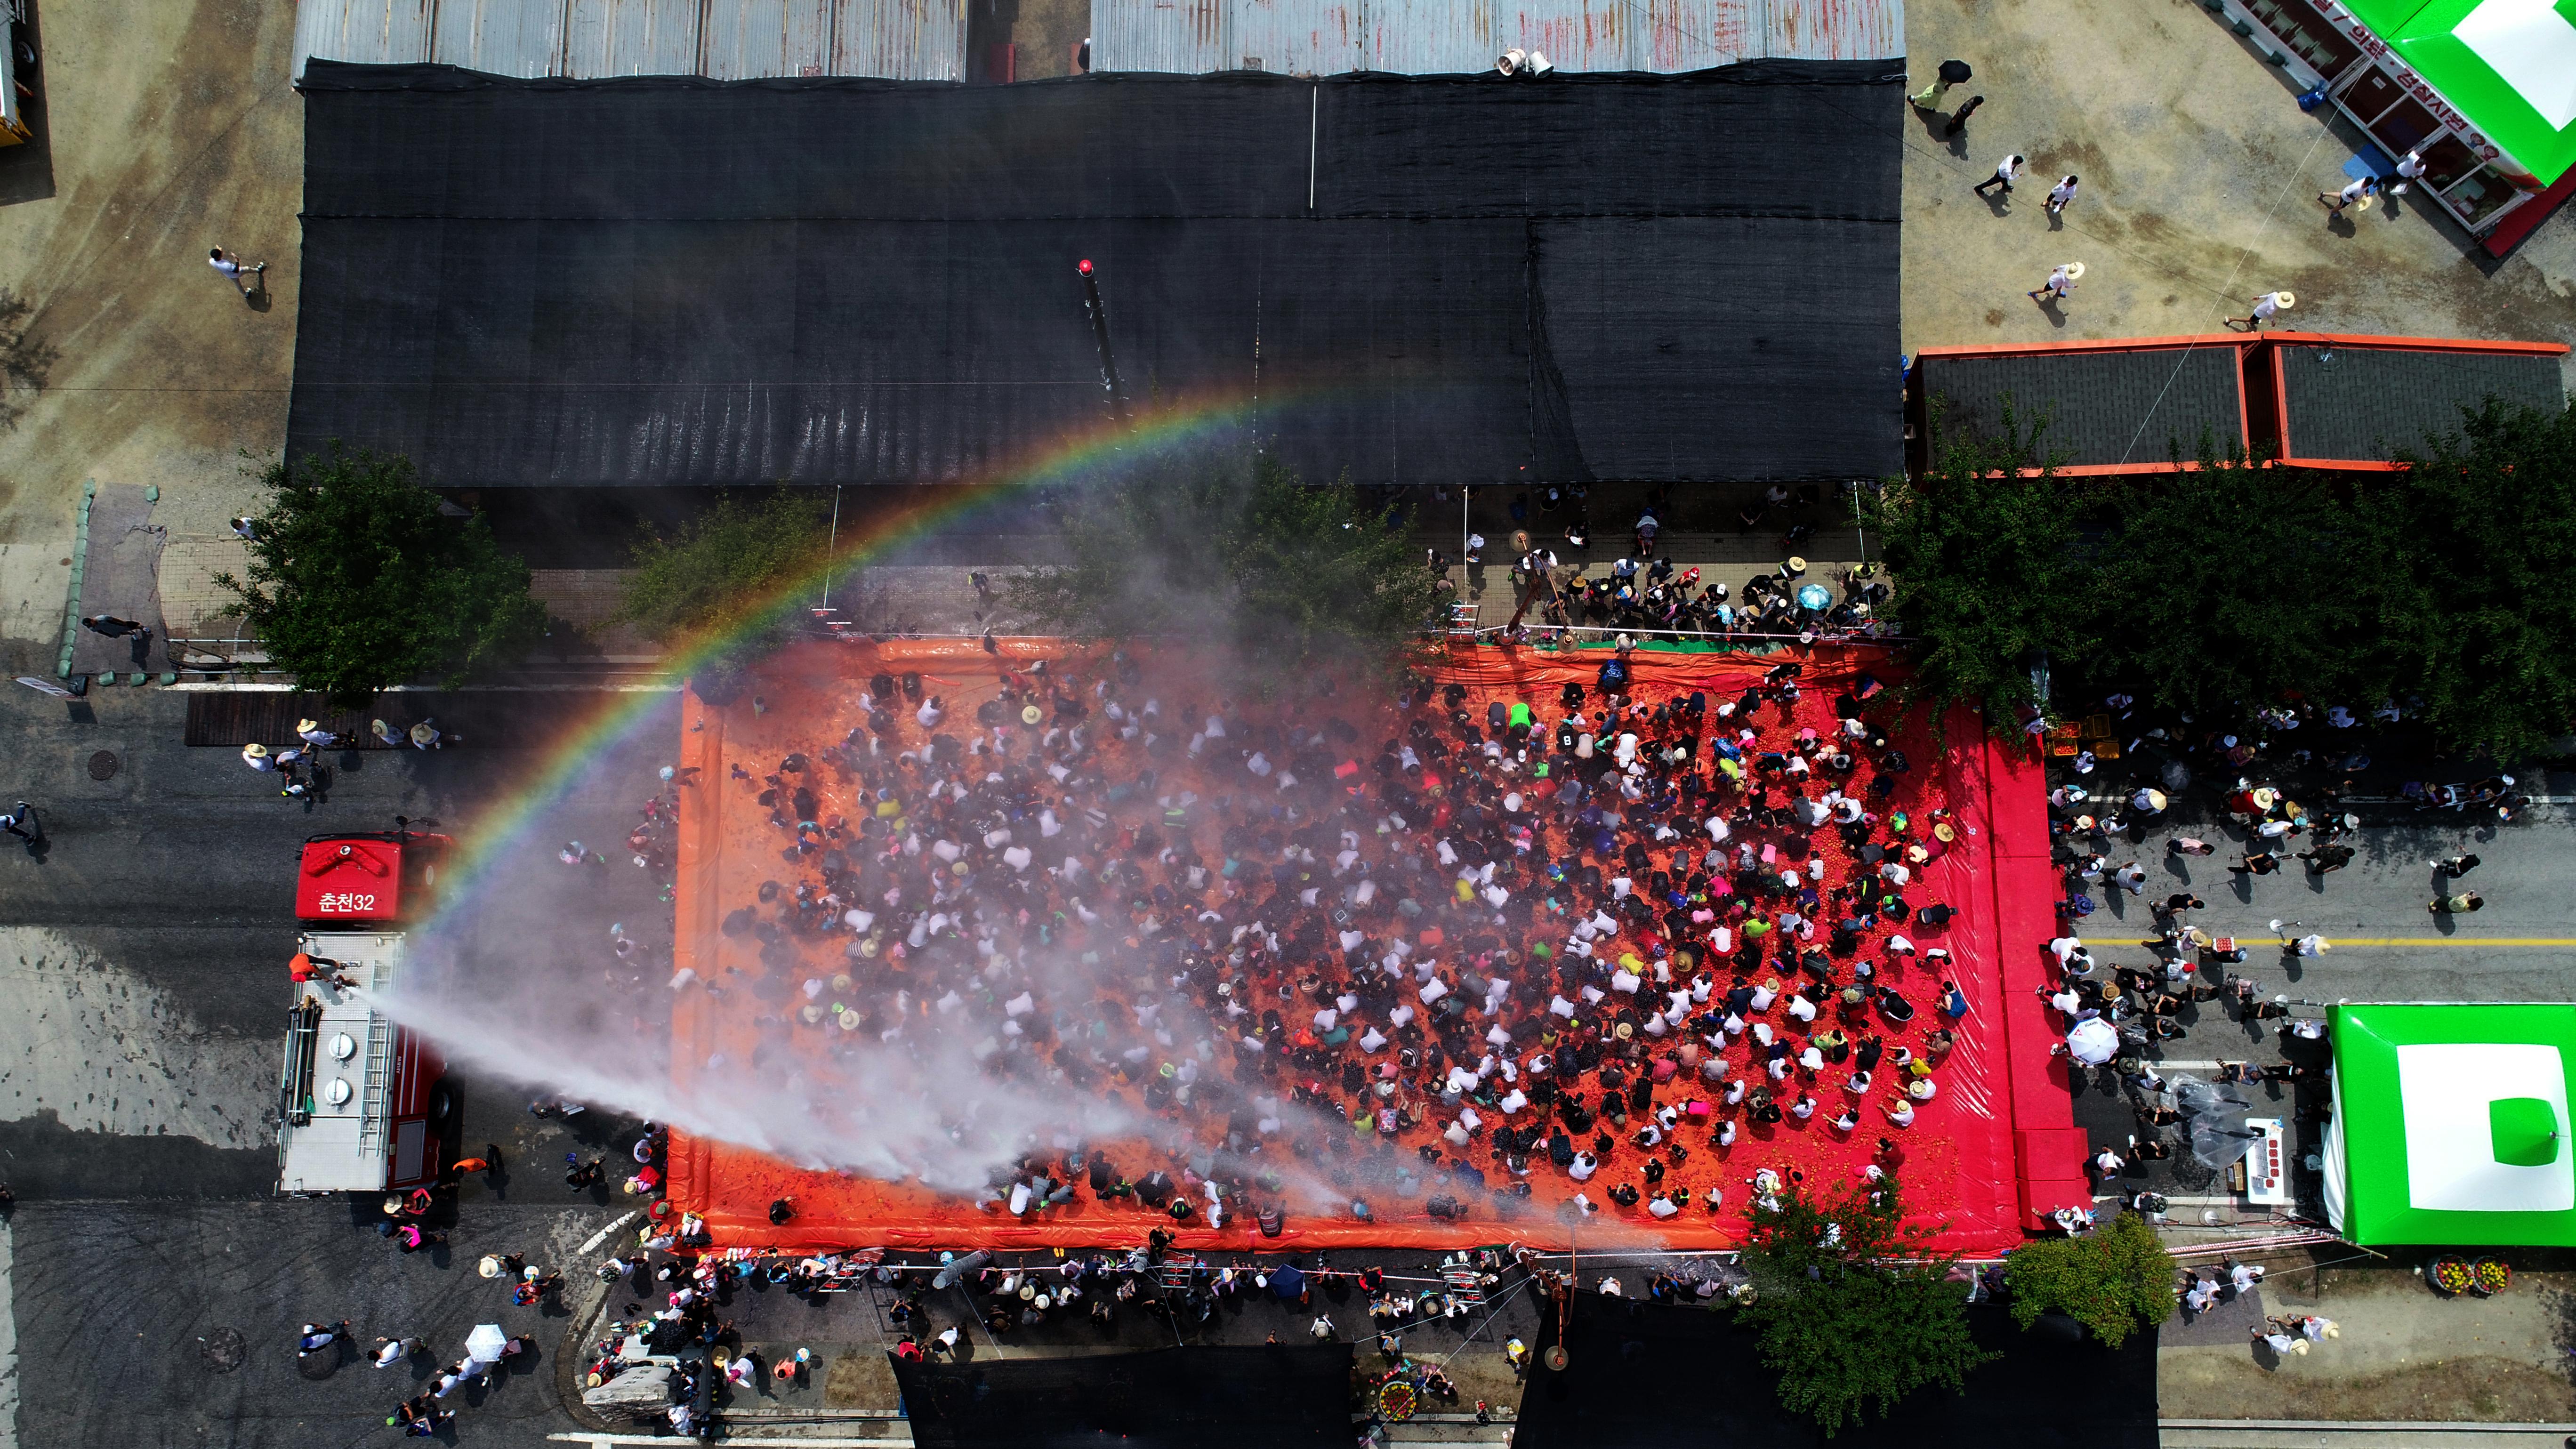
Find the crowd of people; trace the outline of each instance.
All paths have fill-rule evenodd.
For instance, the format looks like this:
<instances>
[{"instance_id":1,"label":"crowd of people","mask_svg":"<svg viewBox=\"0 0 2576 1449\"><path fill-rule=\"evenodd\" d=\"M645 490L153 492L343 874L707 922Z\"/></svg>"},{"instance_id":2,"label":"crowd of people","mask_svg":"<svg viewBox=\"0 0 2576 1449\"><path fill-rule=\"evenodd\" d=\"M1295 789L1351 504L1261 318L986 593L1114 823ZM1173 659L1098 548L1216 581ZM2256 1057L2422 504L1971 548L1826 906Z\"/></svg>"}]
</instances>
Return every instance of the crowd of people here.
<instances>
[{"instance_id":1,"label":"crowd of people","mask_svg":"<svg viewBox=\"0 0 2576 1449\"><path fill-rule=\"evenodd\" d=\"M1339 698L1321 681L1263 704L1166 696L1132 656L1009 666L982 699L952 698L912 672L874 674L846 734L823 707L768 771L734 765L721 787L755 797L794 872L728 913L723 932L757 950L753 982L674 981L824 1054L920 1051L926 1038L1008 1043L982 1060L995 1078L1105 1098L1186 1129L1190 1146L1165 1160L1136 1160L1134 1144L1029 1140L977 1197L989 1210L1035 1218L1087 1196L1210 1226L1278 1227L1288 1180L1324 1178L1358 1217L1384 1196L1418 1197L1434 1219L1502 1210L1542 1189L1568 1211L1661 1220L1720 1212L1739 1145L1795 1173L1799 1138L1878 1140L1881 1162L1901 1157L1890 1138L1931 1107L1967 1001L1937 940L1953 913L1915 881L1959 836L1894 737L1898 711L1875 678L1847 671L1811 695L1800 656L1744 669L1733 694L1634 688L1624 649L1547 698L1523 699L1415 677L1380 706Z\"/></svg>"},{"instance_id":2,"label":"crowd of people","mask_svg":"<svg viewBox=\"0 0 2576 1449\"><path fill-rule=\"evenodd\" d=\"M311 717L298 720L295 743L274 748L256 741L245 744L241 752L243 763L259 773L277 776L281 797L318 800L329 787L331 773L320 757L324 751L348 746L351 741ZM371 730L378 747L438 750L463 738L443 731L432 720L424 719L403 730L382 719L371 720Z\"/></svg>"}]
</instances>

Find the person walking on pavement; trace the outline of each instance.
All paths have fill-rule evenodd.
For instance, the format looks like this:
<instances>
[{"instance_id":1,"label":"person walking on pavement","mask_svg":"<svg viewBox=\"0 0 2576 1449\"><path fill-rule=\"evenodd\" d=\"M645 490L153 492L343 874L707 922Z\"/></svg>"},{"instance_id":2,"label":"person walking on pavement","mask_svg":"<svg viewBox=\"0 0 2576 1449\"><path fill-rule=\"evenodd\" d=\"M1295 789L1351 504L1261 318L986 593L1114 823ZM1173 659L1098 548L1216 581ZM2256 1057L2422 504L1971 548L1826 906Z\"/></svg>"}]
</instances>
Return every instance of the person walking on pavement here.
<instances>
[{"instance_id":1,"label":"person walking on pavement","mask_svg":"<svg viewBox=\"0 0 2576 1449\"><path fill-rule=\"evenodd\" d=\"M2074 197L2078 189L2079 176L2069 173L2048 194L2045 205L2046 214L2052 218L2061 214L2065 207Z\"/></svg>"},{"instance_id":2,"label":"person walking on pavement","mask_svg":"<svg viewBox=\"0 0 2576 1449\"><path fill-rule=\"evenodd\" d=\"M2368 210L2369 198L2377 192L2379 182L2377 176L2365 175L2350 179L2338 192L2320 192L2317 199L2329 208L2329 221L2341 217L2346 208L2358 204L2361 210Z\"/></svg>"},{"instance_id":3,"label":"person walking on pavement","mask_svg":"<svg viewBox=\"0 0 2576 1449\"><path fill-rule=\"evenodd\" d=\"M1925 110L1937 109L1949 89L1954 85L1963 83L1972 77L1972 69L1965 61L1949 59L1941 63L1931 84L1908 98L1912 105Z\"/></svg>"},{"instance_id":4,"label":"person walking on pavement","mask_svg":"<svg viewBox=\"0 0 2576 1449\"><path fill-rule=\"evenodd\" d=\"M372 1358L373 1367L380 1369L390 1367L407 1359L420 1349L420 1341L417 1337L380 1338L375 1343Z\"/></svg>"},{"instance_id":5,"label":"person walking on pavement","mask_svg":"<svg viewBox=\"0 0 2576 1449\"><path fill-rule=\"evenodd\" d=\"M20 839L32 853L42 844L42 829L30 802L21 800L16 802L12 811L0 814L0 830Z\"/></svg>"},{"instance_id":6,"label":"person walking on pavement","mask_svg":"<svg viewBox=\"0 0 2576 1449\"><path fill-rule=\"evenodd\" d=\"M2445 878L2455 879L2466 874L2480 863L2480 857L2472 852L2429 861L2428 865Z\"/></svg>"},{"instance_id":7,"label":"person walking on pavement","mask_svg":"<svg viewBox=\"0 0 2576 1449\"><path fill-rule=\"evenodd\" d=\"M299 1333L297 1347L299 1359L330 1348L341 1340L350 1330L350 1321L345 1319L333 1324L304 1323Z\"/></svg>"},{"instance_id":8,"label":"person walking on pavement","mask_svg":"<svg viewBox=\"0 0 2576 1449\"><path fill-rule=\"evenodd\" d=\"M2395 163L2394 170L2397 180L2386 189L2391 195L2406 194L2412 182L2423 177L2427 168L2419 148L2408 152Z\"/></svg>"},{"instance_id":9,"label":"person walking on pavement","mask_svg":"<svg viewBox=\"0 0 2576 1449\"><path fill-rule=\"evenodd\" d=\"M2428 911L2437 914L2459 914L2477 911L2483 908L2483 898L2477 891L2467 891L2462 893L2440 896L2428 902Z\"/></svg>"},{"instance_id":10,"label":"person walking on pavement","mask_svg":"<svg viewBox=\"0 0 2576 1449\"><path fill-rule=\"evenodd\" d=\"M210 266L233 283L244 297L248 297L264 286L265 262L247 263L238 253L228 253L223 247L217 246L210 250Z\"/></svg>"},{"instance_id":11,"label":"person walking on pavement","mask_svg":"<svg viewBox=\"0 0 2576 1449\"><path fill-rule=\"evenodd\" d=\"M2274 319L2278 313L2292 309L2296 300L2294 294L2286 290L2277 290L2259 295L2251 300L2252 306L2250 315L2242 319L2231 317L2222 320L2233 331L2241 320L2243 324L2242 330L2249 332L2259 331L2263 324Z\"/></svg>"},{"instance_id":12,"label":"person walking on pavement","mask_svg":"<svg viewBox=\"0 0 2576 1449\"><path fill-rule=\"evenodd\" d=\"M1963 133L1969 119L1986 100L1982 95L1974 95L1949 120L1944 129L1944 138L1955 138Z\"/></svg>"},{"instance_id":13,"label":"person walking on pavement","mask_svg":"<svg viewBox=\"0 0 2576 1449\"><path fill-rule=\"evenodd\" d=\"M2056 266L2041 287L2026 294L2032 299L2045 305L2065 299L2086 270L2082 262L2071 262Z\"/></svg>"},{"instance_id":14,"label":"person walking on pavement","mask_svg":"<svg viewBox=\"0 0 2576 1449\"><path fill-rule=\"evenodd\" d=\"M1977 194L1984 195L1990 188L2000 186L2005 194L2009 195L2013 189L2013 182L2019 178L2025 168L2026 158L2014 153L1998 164L1993 175L1976 185L1973 189Z\"/></svg>"},{"instance_id":15,"label":"person walking on pavement","mask_svg":"<svg viewBox=\"0 0 2576 1449\"><path fill-rule=\"evenodd\" d=\"M2227 867L2230 873L2249 876L2275 873L2280 867L2280 858L2271 851L2249 850L2244 853L2244 864Z\"/></svg>"},{"instance_id":16,"label":"person walking on pavement","mask_svg":"<svg viewBox=\"0 0 2576 1449\"><path fill-rule=\"evenodd\" d=\"M142 623L105 614L82 617L81 624L85 628L110 638L133 637L139 646L148 648L152 631Z\"/></svg>"}]
</instances>

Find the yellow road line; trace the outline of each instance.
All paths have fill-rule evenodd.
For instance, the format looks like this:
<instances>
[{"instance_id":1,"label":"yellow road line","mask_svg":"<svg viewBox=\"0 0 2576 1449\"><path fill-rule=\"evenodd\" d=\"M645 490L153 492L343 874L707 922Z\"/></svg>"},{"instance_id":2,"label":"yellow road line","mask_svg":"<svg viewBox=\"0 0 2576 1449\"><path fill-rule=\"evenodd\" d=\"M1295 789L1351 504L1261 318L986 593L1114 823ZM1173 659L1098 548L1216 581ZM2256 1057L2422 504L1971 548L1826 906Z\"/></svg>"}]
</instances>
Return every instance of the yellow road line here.
<instances>
[{"instance_id":1,"label":"yellow road line","mask_svg":"<svg viewBox=\"0 0 2576 1449\"><path fill-rule=\"evenodd\" d=\"M2483 938L2470 936L2434 937L2346 937L2329 935L2324 938L2335 949L2359 947L2384 948L2447 947L2536 948L2576 949L2576 938L2518 937Z\"/></svg>"}]
</instances>

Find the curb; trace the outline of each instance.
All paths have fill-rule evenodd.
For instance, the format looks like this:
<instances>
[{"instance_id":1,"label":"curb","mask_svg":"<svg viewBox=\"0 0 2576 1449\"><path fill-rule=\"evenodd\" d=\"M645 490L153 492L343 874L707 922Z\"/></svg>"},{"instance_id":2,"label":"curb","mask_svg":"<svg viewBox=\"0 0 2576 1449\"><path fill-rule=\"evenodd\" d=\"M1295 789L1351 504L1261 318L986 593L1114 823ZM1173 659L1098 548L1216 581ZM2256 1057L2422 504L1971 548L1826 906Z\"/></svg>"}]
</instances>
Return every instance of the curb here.
<instances>
[{"instance_id":1,"label":"curb","mask_svg":"<svg viewBox=\"0 0 2576 1449\"><path fill-rule=\"evenodd\" d=\"M68 678L71 674L80 616L79 611L83 588L91 509L97 488L94 478L85 480L77 515L63 626L63 638L58 659L58 677Z\"/></svg>"},{"instance_id":2,"label":"curb","mask_svg":"<svg viewBox=\"0 0 2576 1449\"><path fill-rule=\"evenodd\" d=\"M2162 1449L2341 1449L2348 1445L2369 1445L2376 1449L2501 1449L2505 1446L2557 1449L2567 1442L2576 1425L2561 1424L2436 1421L2309 1421L2160 1419L2159 1438Z\"/></svg>"}]
</instances>

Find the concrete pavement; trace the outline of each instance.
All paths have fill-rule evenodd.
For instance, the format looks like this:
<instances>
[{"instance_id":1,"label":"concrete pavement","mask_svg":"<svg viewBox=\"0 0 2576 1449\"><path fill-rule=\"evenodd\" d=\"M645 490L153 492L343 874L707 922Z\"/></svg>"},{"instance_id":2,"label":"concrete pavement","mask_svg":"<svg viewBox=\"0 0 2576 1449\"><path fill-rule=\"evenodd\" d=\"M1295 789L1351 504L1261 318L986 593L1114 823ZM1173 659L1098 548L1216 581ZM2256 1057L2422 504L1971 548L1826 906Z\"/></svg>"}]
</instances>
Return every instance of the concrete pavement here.
<instances>
[{"instance_id":1,"label":"concrete pavement","mask_svg":"<svg viewBox=\"0 0 2576 1449\"><path fill-rule=\"evenodd\" d=\"M50 189L1 184L0 226L0 285L33 304L27 335L56 354L43 391L27 397L16 429L0 433L0 662L13 674L44 663L47 634L58 648L75 504L84 480L160 485L165 499L157 517L176 537L222 534L226 517L248 498L239 455L282 447L293 350L302 152L302 102L287 85L293 6L242 6L221 0L157 0L149 5L39 5L45 137L0 159L0 166L49 165ZM264 296L246 302L206 261L215 244L269 262Z\"/></svg>"},{"instance_id":2,"label":"concrete pavement","mask_svg":"<svg viewBox=\"0 0 2576 1449\"><path fill-rule=\"evenodd\" d=\"M1915 0L1905 8L1909 64L1918 84L1947 56L1969 61L1976 77L1946 98L1951 111L1974 93L1987 98L1959 139L1946 137L1946 118L1920 111L1901 118L1905 144L1902 333L1906 348L2208 333L2261 292L2283 287L2296 292L2295 330L2412 336L2562 340L2576 334L2576 210L2563 209L2503 262L2487 257L2448 216L2411 197L2330 225L2315 193L2338 186L2361 135L2330 108L2301 113L2289 79L2194 0ZM2057 263L2084 260L2089 270L2071 299L2052 311L2026 297ZM1981 198L1970 189L2013 153L2029 158L2029 174L2010 197ZM2082 177L2078 197L2055 223L2042 214L2047 189L2068 172ZM2563 375L2576 388L2576 356Z\"/></svg>"}]
</instances>

